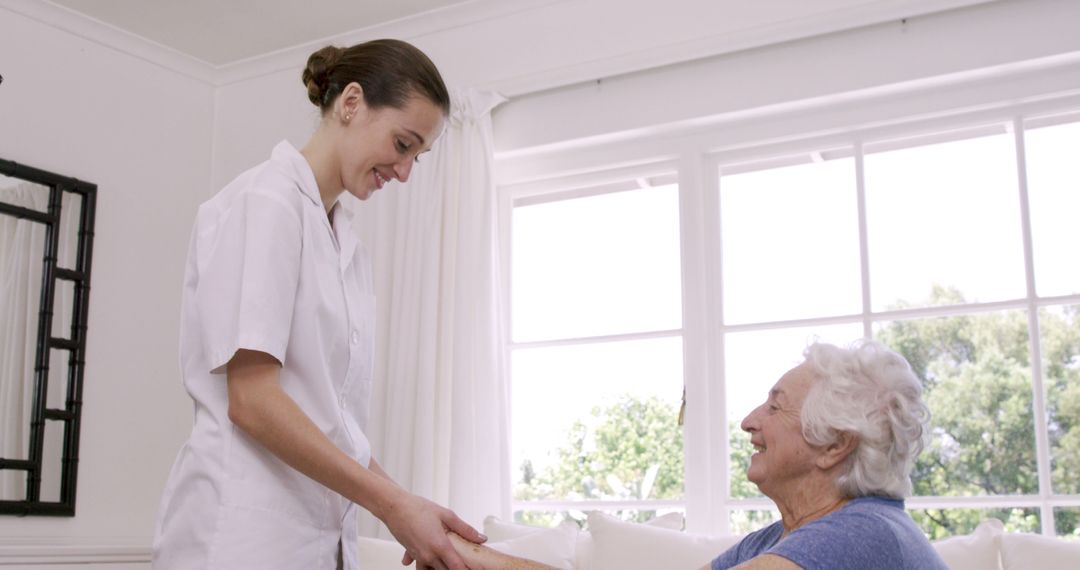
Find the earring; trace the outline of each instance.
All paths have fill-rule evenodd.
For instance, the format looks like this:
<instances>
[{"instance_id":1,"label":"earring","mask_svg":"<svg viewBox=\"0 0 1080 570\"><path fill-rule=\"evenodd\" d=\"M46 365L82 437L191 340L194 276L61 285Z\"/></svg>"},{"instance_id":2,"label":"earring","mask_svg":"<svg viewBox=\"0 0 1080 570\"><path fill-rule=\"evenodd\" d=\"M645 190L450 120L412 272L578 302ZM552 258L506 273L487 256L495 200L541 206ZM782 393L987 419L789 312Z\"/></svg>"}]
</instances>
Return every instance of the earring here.
<instances>
[{"instance_id":1,"label":"earring","mask_svg":"<svg viewBox=\"0 0 1080 570\"><path fill-rule=\"evenodd\" d=\"M344 118L344 119L347 123L351 118L351 114L346 114Z\"/></svg>"}]
</instances>

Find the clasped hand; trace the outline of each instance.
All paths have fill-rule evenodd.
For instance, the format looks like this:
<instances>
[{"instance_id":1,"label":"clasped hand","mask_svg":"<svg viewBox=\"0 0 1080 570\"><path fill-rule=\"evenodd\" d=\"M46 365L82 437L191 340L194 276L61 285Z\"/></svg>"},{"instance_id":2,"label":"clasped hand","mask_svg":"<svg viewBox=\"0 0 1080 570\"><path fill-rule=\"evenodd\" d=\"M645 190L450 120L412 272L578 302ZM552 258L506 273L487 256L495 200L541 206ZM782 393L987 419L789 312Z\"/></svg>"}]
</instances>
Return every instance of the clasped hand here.
<instances>
[{"instance_id":1,"label":"clasped hand","mask_svg":"<svg viewBox=\"0 0 1080 570\"><path fill-rule=\"evenodd\" d=\"M486 541L486 537L462 520L452 511L419 496L405 493L403 497L391 510L383 520L395 538L406 550L402 560L402 565L408 565L415 561L418 570L475 570L466 564L450 542L447 533L452 532L471 542L479 544Z\"/></svg>"}]
</instances>

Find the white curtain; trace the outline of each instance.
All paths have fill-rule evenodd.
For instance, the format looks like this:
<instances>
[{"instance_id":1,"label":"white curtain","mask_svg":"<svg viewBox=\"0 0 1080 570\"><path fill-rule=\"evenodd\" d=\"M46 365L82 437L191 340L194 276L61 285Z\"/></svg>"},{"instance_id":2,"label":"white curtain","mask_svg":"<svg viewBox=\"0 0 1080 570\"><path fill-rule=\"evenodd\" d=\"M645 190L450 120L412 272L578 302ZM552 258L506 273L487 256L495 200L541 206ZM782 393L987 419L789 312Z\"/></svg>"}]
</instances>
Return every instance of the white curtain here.
<instances>
[{"instance_id":1,"label":"white curtain","mask_svg":"<svg viewBox=\"0 0 1080 570\"><path fill-rule=\"evenodd\" d=\"M444 133L431 152L423 155L407 185L387 188L358 209L357 226L372 253L378 306L376 377L368 434L377 460L403 487L453 509L468 522L478 527L486 514L508 516L510 494L507 373L501 347L500 273L496 199L493 175L492 109L504 100L499 94L464 90L453 95L452 113ZM385 528L367 514L361 516L361 534L390 538Z\"/></svg>"},{"instance_id":2,"label":"white curtain","mask_svg":"<svg viewBox=\"0 0 1080 570\"><path fill-rule=\"evenodd\" d=\"M0 457L8 459L27 459L29 454L29 429L34 386L42 268L46 230L44 224L0 214ZM74 269L78 223L79 199L65 191L62 201L58 266ZM41 500L58 501L61 463L62 430L50 430L45 440ZM49 191L46 187L29 182L0 189L0 201L42 212L47 211ZM71 294L62 294L69 289L58 286L54 300L53 315L55 336L69 337L72 306ZM63 370L50 370L49 407L62 408L65 403L67 352L61 358L53 358L50 367L63 366ZM26 471L2 470L0 474L0 498L7 500L25 500Z\"/></svg>"},{"instance_id":3,"label":"white curtain","mask_svg":"<svg viewBox=\"0 0 1080 570\"><path fill-rule=\"evenodd\" d=\"M33 388L42 258L46 225L0 214L0 457L11 459L28 459L29 427ZM40 186L27 183L0 189L0 201L39 211L47 210L48 190ZM26 471L0 471L0 499L25 499Z\"/></svg>"}]
</instances>

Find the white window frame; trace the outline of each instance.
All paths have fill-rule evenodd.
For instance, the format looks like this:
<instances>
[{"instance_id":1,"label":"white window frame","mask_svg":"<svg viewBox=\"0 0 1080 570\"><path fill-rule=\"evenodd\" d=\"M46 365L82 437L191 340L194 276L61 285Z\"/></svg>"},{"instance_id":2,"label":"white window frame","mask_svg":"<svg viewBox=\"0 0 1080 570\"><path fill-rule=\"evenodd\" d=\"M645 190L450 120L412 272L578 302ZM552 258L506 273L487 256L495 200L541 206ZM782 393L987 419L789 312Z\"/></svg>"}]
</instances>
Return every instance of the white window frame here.
<instances>
[{"instance_id":1,"label":"white window frame","mask_svg":"<svg viewBox=\"0 0 1080 570\"><path fill-rule=\"evenodd\" d=\"M511 307L512 243L512 219L514 207L597 195L610 192L631 191L635 189L664 186L675 183L676 164L670 161L658 161L652 163L589 173L582 175L502 186L499 193L500 241L503 247L503 307ZM503 329L506 333L506 362L512 362L512 351L565 346L577 346L600 343L682 337L683 328L584 337L518 342L512 341L512 315L506 310ZM685 500L648 499L631 501L596 500L584 501L553 500L511 501L513 512L524 509L537 511L596 510L612 511L629 509L646 510L672 510L685 508Z\"/></svg>"},{"instance_id":2,"label":"white window frame","mask_svg":"<svg viewBox=\"0 0 1080 570\"><path fill-rule=\"evenodd\" d=\"M872 336L872 322L894 318L921 318L1010 309L1028 310L1034 414L1045 418L1046 392L1043 382L1037 309L1047 305L1080 304L1080 295L1036 297L1024 157L1024 128L1060 121L1080 120L1080 92L1060 90L1061 70L1053 68L1004 74L988 82L984 77L946 85L932 85L916 93L901 91L869 94L859 99L783 109L749 118L718 119L711 127L688 127L676 136L666 127L653 134L584 148L578 144L530 156L511 154L496 157L504 267L504 306L509 308L510 226L514 200L635 177L634 173L676 172L679 186L682 271L684 380L687 392L687 411L684 429L685 502L582 503L578 502L513 503L514 508L576 509L661 508L685 505L688 531L728 535L731 510L775 508L769 499L731 499L727 417L723 359L725 334L737 331L862 322L865 336ZM1016 141L1026 289L1025 297L998 302L873 312L870 305L862 157L862 148L910 137L923 138L922 145L985 129L1012 132ZM782 164L799 155L812 159L831 153L854 154L856 162L862 282L862 311L857 314L779 322L727 325L723 324L719 208L720 173L760 168L763 163ZM1038 495L966 497L910 497L908 508L1039 508L1042 534L1055 535L1053 508L1080 507L1080 495L1051 495L1049 439L1045 422L1035 422L1039 486ZM508 336L504 345L508 359L515 346Z\"/></svg>"}]
</instances>

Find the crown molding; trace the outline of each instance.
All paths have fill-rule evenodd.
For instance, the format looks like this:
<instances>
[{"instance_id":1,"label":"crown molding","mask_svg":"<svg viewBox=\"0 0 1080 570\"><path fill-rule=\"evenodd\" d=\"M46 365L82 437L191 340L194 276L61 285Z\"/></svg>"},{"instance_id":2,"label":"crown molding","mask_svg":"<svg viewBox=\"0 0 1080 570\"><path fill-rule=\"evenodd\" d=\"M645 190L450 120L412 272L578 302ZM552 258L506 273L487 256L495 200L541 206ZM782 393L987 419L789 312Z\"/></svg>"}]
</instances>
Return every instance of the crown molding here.
<instances>
[{"instance_id":1,"label":"crown molding","mask_svg":"<svg viewBox=\"0 0 1080 570\"><path fill-rule=\"evenodd\" d=\"M205 83L213 85L216 71L214 66L173 49L80 13L44 0L0 0L0 9L4 9L86 40Z\"/></svg>"},{"instance_id":2,"label":"crown molding","mask_svg":"<svg viewBox=\"0 0 1080 570\"><path fill-rule=\"evenodd\" d=\"M313 51L329 44L350 45L378 38L390 37L413 41L424 36L488 20L492 20L571 0L474 0L465 3L453 5L408 17L331 36L220 66L216 70L214 85L222 86L281 71L299 69Z\"/></svg>"},{"instance_id":3,"label":"crown molding","mask_svg":"<svg viewBox=\"0 0 1080 570\"><path fill-rule=\"evenodd\" d=\"M995 2L1001 0L871 0L859 6L832 10L809 16L746 29L736 32L726 32L673 43L659 48L654 47L609 58L587 61L485 82L475 87L496 91L508 97L513 97L571 85L745 50L878 24Z\"/></svg>"}]
</instances>

